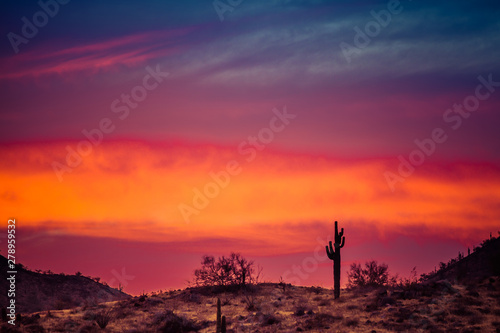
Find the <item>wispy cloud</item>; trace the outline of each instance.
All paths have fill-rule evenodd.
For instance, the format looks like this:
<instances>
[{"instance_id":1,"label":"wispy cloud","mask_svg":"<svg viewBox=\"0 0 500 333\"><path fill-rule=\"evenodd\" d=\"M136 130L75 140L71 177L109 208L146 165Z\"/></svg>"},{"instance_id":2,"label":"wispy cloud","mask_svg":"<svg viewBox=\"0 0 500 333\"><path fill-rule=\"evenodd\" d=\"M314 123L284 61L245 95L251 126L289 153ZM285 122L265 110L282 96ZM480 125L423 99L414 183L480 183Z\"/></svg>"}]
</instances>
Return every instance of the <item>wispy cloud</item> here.
<instances>
[{"instance_id":1,"label":"wispy cloud","mask_svg":"<svg viewBox=\"0 0 500 333\"><path fill-rule=\"evenodd\" d=\"M36 77L48 74L62 75L66 73L81 71L88 71L92 73L112 70L118 66L138 66L150 60L168 56L181 51L182 47L174 43L175 39L190 33L195 28L184 28L170 31L156 31L131 35L83 45L78 45L66 48L62 44L58 47L43 45L36 49L2 59L0 79L11 79L27 77Z\"/></svg>"}]
</instances>

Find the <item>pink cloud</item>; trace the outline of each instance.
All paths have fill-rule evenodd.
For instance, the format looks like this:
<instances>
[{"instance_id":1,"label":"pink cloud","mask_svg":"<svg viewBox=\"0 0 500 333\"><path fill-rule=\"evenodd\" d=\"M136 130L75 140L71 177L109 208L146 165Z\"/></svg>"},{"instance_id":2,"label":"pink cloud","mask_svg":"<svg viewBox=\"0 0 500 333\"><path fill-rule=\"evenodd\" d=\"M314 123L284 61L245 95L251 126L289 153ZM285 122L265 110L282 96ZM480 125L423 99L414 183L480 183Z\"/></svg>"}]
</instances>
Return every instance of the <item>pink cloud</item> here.
<instances>
[{"instance_id":1,"label":"pink cloud","mask_svg":"<svg viewBox=\"0 0 500 333\"><path fill-rule=\"evenodd\" d=\"M61 75L68 72L83 71L109 70L119 65L135 66L144 63L149 60L170 55L180 51L181 47L173 46L172 39L189 33L195 28L185 28L169 31L156 31L137 34L89 44L57 49L53 46L44 45L35 50L12 56L3 60L1 70L0 79L13 79L27 77L36 77L41 75L54 74Z\"/></svg>"}]
</instances>

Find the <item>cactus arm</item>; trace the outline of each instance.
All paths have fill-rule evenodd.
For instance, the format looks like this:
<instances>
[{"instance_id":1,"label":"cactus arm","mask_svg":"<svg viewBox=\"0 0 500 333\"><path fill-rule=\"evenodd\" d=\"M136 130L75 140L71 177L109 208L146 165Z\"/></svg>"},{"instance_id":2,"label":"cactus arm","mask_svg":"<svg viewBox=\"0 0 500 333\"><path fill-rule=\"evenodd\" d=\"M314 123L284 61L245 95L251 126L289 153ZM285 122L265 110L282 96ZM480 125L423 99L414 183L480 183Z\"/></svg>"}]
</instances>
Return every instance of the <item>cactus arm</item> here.
<instances>
[{"instance_id":1,"label":"cactus arm","mask_svg":"<svg viewBox=\"0 0 500 333\"><path fill-rule=\"evenodd\" d=\"M327 255L330 260L334 260L334 256L335 252L332 245L332 243L330 240L329 244L329 248L327 245L326 248Z\"/></svg>"},{"instance_id":2,"label":"cactus arm","mask_svg":"<svg viewBox=\"0 0 500 333\"><path fill-rule=\"evenodd\" d=\"M339 247L339 249L344 247L345 239L345 237L342 237L342 241Z\"/></svg>"},{"instance_id":3,"label":"cactus arm","mask_svg":"<svg viewBox=\"0 0 500 333\"><path fill-rule=\"evenodd\" d=\"M344 233L344 228L341 228L341 233L340 231L339 237L342 237Z\"/></svg>"}]
</instances>

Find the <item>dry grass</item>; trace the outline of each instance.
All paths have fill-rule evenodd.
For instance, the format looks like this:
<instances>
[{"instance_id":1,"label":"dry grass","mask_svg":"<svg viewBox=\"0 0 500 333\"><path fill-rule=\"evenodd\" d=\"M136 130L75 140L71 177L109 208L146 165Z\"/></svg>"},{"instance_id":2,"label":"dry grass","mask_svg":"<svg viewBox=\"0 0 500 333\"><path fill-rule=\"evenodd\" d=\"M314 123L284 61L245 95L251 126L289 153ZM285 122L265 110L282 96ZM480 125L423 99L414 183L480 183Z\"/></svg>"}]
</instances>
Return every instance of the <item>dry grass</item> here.
<instances>
[{"instance_id":1,"label":"dry grass","mask_svg":"<svg viewBox=\"0 0 500 333\"><path fill-rule=\"evenodd\" d=\"M215 328L217 297L221 299L222 313L227 319L229 332L294 332L298 331L319 332L382 332L405 331L460 332L471 331L494 332L500 327L498 295L494 294L484 286L473 290L457 285L453 286L458 292L429 292L422 296L407 299L395 296L397 292L376 289L342 291L340 299L334 301L332 289L287 286L285 293L279 284L265 284L246 292L239 291L212 293L206 290L191 289L161 293L148 297L142 296L126 300L65 310L55 310L24 316L22 328L27 332L57 331L90 332L189 332L212 333Z\"/></svg>"}]
</instances>

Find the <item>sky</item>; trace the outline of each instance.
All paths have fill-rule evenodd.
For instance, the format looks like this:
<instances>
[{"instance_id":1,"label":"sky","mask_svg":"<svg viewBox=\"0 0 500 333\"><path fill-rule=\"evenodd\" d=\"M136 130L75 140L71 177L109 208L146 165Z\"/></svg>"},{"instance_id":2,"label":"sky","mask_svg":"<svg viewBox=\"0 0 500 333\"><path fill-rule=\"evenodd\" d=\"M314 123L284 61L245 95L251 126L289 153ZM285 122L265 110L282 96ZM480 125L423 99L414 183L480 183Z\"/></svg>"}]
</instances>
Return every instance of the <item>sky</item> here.
<instances>
[{"instance_id":1,"label":"sky","mask_svg":"<svg viewBox=\"0 0 500 333\"><path fill-rule=\"evenodd\" d=\"M17 259L32 269L97 276L131 294L186 287L204 254L218 256L237 251L263 268L263 280L278 281L280 276L293 284L332 287L332 265L323 248L333 237L334 220L345 230L345 246L342 250L342 284L351 263L372 260L388 264L390 271L407 277L415 265L418 273L426 273L500 229L500 109L500 5L495 1L260 1L70 1L66 0L18 1L3 1L0 16L0 89L3 103L0 112L0 216L5 222L0 251L6 254L7 219L16 219Z\"/></svg>"}]
</instances>

